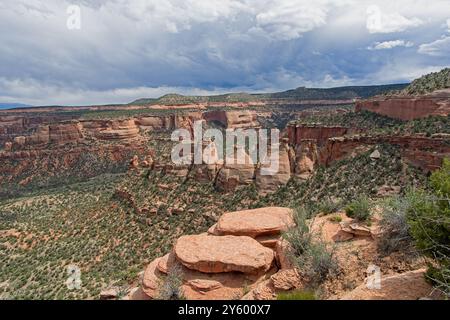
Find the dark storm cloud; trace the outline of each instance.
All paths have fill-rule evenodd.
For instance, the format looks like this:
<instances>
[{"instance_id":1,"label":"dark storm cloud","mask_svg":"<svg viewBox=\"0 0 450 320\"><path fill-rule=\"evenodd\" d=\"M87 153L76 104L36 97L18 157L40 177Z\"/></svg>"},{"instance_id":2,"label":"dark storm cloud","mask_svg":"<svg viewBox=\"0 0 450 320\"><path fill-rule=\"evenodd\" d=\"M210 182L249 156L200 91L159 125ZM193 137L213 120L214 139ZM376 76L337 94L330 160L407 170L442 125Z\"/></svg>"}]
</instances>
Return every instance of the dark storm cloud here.
<instances>
[{"instance_id":1,"label":"dark storm cloud","mask_svg":"<svg viewBox=\"0 0 450 320\"><path fill-rule=\"evenodd\" d=\"M16 101L33 104L80 104L126 102L145 96L157 96L170 92L202 94L242 90L253 91L281 90L302 86L329 86L402 82L449 65L449 20L450 4L447 0L417 1L412 5L407 0L395 1L379 0L367 1L345 0L338 1L274 0L253 1L249 0L133 0L96 0L61 1L51 0L20 0L0 2L0 102ZM81 10L81 30L69 30L66 26L68 17L67 8L71 5L78 5ZM375 11L378 18L375 24L369 22Z\"/></svg>"}]
</instances>

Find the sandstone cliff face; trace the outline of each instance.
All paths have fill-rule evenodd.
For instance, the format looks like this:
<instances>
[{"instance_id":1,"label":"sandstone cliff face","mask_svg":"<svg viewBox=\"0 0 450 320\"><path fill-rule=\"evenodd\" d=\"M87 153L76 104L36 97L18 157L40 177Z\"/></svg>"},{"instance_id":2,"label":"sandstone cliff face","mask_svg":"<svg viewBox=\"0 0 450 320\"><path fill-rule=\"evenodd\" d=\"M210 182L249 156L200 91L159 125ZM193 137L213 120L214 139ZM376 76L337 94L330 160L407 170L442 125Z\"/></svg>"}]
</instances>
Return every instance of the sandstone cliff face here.
<instances>
[{"instance_id":1,"label":"sandstone cliff face","mask_svg":"<svg viewBox=\"0 0 450 320\"><path fill-rule=\"evenodd\" d=\"M101 140L129 140L138 137L139 133L139 128L136 124L134 119L129 119L125 120L112 120L107 122L107 128L102 128L96 132L96 137Z\"/></svg>"},{"instance_id":2,"label":"sandstone cliff face","mask_svg":"<svg viewBox=\"0 0 450 320\"><path fill-rule=\"evenodd\" d=\"M76 146L68 148L60 148L46 149L38 148L22 150L8 151L0 151L0 185L0 196L8 196L15 193L13 189L3 188L3 184L25 187L33 184L36 179L41 186L44 181L55 185L61 180L72 178L84 179L96 176L103 173L109 173L122 167L125 170L130 158L130 154L142 154L146 151L141 146L123 145L101 145L99 146Z\"/></svg>"},{"instance_id":3,"label":"sandstone cliff face","mask_svg":"<svg viewBox=\"0 0 450 320\"><path fill-rule=\"evenodd\" d=\"M58 144L75 143L83 139L83 135L81 131L81 125L77 122L72 123L63 123L51 125L40 125L34 133L28 136L19 136L14 138L14 147L19 148L32 145L47 144L51 143L54 144Z\"/></svg>"},{"instance_id":4,"label":"sandstone cliff face","mask_svg":"<svg viewBox=\"0 0 450 320\"><path fill-rule=\"evenodd\" d=\"M243 149L239 148L240 149L235 150L235 157L227 157L223 166L219 171L216 181L216 186L223 190L228 191L234 190L237 186L242 185L247 185L253 183L255 176L255 164L249 155Z\"/></svg>"},{"instance_id":5,"label":"sandstone cliff face","mask_svg":"<svg viewBox=\"0 0 450 320\"><path fill-rule=\"evenodd\" d=\"M289 147L286 143L282 143L279 149L279 154L278 159L273 159L279 164L275 166L275 171L271 172L271 166L275 165L269 160L268 164L264 165L264 164L259 167L256 172L255 182L260 194L264 195L270 193L275 192L279 187L284 185L288 182L291 177L291 166L289 154ZM264 169L267 171L265 175L262 171Z\"/></svg>"},{"instance_id":6,"label":"sandstone cliff face","mask_svg":"<svg viewBox=\"0 0 450 320\"><path fill-rule=\"evenodd\" d=\"M450 113L450 89L443 90L440 90L431 94L417 97L399 96L375 98L371 100L358 101L356 104L356 111L366 110L390 117L402 120L411 120L435 115L446 116Z\"/></svg>"},{"instance_id":7,"label":"sandstone cliff face","mask_svg":"<svg viewBox=\"0 0 450 320\"><path fill-rule=\"evenodd\" d=\"M392 136L370 137L363 137L356 136L345 138L330 138L327 142L319 151L319 164L328 165L333 162L366 150L371 146L384 143L399 146L402 151L402 155L405 161L427 172L438 169L441 165L444 158L450 156L450 146L448 138L434 138L419 136Z\"/></svg>"},{"instance_id":8,"label":"sandstone cliff face","mask_svg":"<svg viewBox=\"0 0 450 320\"><path fill-rule=\"evenodd\" d=\"M162 131L167 130L173 130L182 128L192 130L194 122L202 119L202 112L190 112L186 114L174 114L163 116L144 116L136 118L136 124L143 129L152 130Z\"/></svg>"},{"instance_id":9,"label":"sandstone cliff face","mask_svg":"<svg viewBox=\"0 0 450 320\"><path fill-rule=\"evenodd\" d=\"M253 111L246 110L238 111L221 111L214 111L206 112L202 115L204 119L209 122L216 122L221 124L225 128L243 129L254 128L259 128L260 126L257 120L257 113Z\"/></svg>"},{"instance_id":10,"label":"sandstone cliff face","mask_svg":"<svg viewBox=\"0 0 450 320\"><path fill-rule=\"evenodd\" d=\"M323 165L328 166L334 162L357 154L366 151L371 147L378 144L386 144L395 145L400 147L405 161L426 171L431 171L439 168L442 163L443 158L450 156L450 139L446 136L425 137L421 136L372 136L349 135L347 130L339 127L335 128L317 126L313 128L295 125L290 125L287 129L289 142L295 151L295 164L294 171L298 176L307 178L308 174L312 173L316 165Z\"/></svg>"}]
</instances>

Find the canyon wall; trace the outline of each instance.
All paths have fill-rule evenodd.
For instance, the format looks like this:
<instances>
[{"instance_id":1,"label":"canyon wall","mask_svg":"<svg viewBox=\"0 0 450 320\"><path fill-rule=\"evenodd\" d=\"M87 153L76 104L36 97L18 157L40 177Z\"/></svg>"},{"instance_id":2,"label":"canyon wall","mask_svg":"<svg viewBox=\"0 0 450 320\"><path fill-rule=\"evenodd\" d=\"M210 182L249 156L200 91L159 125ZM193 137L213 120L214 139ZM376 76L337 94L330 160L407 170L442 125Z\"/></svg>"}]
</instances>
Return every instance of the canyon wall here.
<instances>
[{"instance_id":1,"label":"canyon wall","mask_svg":"<svg viewBox=\"0 0 450 320\"><path fill-rule=\"evenodd\" d=\"M450 137L444 134L427 137L422 135L406 136L383 136L379 135L375 136L364 136L356 134L348 134L345 128L337 127L325 127L315 126L313 129L309 126L303 126L294 124L287 127L289 144L295 149L295 161L296 167L294 171L300 175L306 172L311 172L311 167L318 165L323 165L328 166L334 162L357 154L363 152L376 145L385 144L394 145L400 147L402 155L405 161L426 171L431 171L440 167L444 158L450 156Z\"/></svg>"},{"instance_id":2,"label":"canyon wall","mask_svg":"<svg viewBox=\"0 0 450 320\"><path fill-rule=\"evenodd\" d=\"M257 112L249 110L229 111L217 110L219 111L210 111L203 114L204 119L209 122L215 122L221 125L222 127L227 128L242 129L257 128L261 127L257 119Z\"/></svg>"},{"instance_id":3,"label":"canyon wall","mask_svg":"<svg viewBox=\"0 0 450 320\"><path fill-rule=\"evenodd\" d=\"M436 91L431 94L417 97L413 96L402 96L378 97L368 100L356 101L356 111L358 112L363 110L377 113L386 116L406 121L431 116L447 116L450 112L450 89Z\"/></svg>"}]
</instances>

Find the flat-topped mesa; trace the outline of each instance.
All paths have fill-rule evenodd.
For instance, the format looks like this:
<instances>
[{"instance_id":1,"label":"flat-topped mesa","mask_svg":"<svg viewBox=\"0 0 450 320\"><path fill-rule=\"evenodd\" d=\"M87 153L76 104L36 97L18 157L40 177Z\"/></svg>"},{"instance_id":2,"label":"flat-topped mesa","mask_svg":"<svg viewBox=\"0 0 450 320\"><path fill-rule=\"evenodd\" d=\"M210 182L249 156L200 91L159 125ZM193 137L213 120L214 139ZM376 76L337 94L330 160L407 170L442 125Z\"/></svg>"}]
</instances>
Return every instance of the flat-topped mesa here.
<instances>
[{"instance_id":1,"label":"flat-topped mesa","mask_svg":"<svg viewBox=\"0 0 450 320\"><path fill-rule=\"evenodd\" d=\"M264 208L246 210L226 213L222 215L215 226L214 233L218 235L224 235L247 236L254 238L269 235L278 235L283 231L287 230L295 225L293 218L293 214L292 209L280 207L266 207Z\"/></svg>"},{"instance_id":2,"label":"flat-topped mesa","mask_svg":"<svg viewBox=\"0 0 450 320\"><path fill-rule=\"evenodd\" d=\"M209 122L215 122L219 124L225 128L242 129L256 128L260 128L260 125L257 119L257 112L249 110L229 111L217 110L219 111L214 111L206 112L202 115L204 119Z\"/></svg>"},{"instance_id":3,"label":"flat-topped mesa","mask_svg":"<svg viewBox=\"0 0 450 320\"><path fill-rule=\"evenodd\" d=\"M245 236L214 236L205 234L195 235L183 236L178 239L174 247L174 252L178 260L185 266L190 269L206 273L237 272L255 274L269 270L272 264L274 257L274 252L270 249L263 246L253 239Z\"/></svg>"},{"instance_id":4,"label":"flat-topped mesa","mask_svg":"<svg viewBox=\"0 0 450 320\"><path fill-rule=\"evenodd\" d=\"M356 111L368 111L377 113L386 116L402 120L410 120L432 116L446 116L450 114L450 88L446 89L438 90L426 95L418 96L402 96L374 97L373 99L356 101Z\"/></svg>"}]
</instances>

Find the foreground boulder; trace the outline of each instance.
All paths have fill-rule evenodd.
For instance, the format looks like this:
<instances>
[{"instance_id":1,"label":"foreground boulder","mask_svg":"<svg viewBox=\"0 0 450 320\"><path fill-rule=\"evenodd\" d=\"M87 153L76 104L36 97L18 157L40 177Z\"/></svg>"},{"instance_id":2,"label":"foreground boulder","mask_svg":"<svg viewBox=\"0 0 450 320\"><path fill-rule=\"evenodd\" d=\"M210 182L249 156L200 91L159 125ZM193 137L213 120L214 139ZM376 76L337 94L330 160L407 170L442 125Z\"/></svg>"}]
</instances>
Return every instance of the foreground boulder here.
<instances>
[{"instance_id":1,"label":"foreground boulder","mask_svg":"<svg viewBox=\"0 0 450 320\"><path fill-rule=\"evenodd\" d=\"M235 212L229 212L222 215L214 229L215 234L224 235L249 236L253 238L266 235L278 235L282 232L294 226L293 213L291 209L279 207L268 207L256 209L239 211Z\"/></svg>"},{"instance_id":2,"label":"foreground boulder","mask_svg":"<svg viewBox=\"0 0 450 320\"><path fill-rule=\"evenodd\" d=\"M215 233L216 223L208 233L182 236L176 242L172 251L164 256L153 260L146 268L139 286L132 289L125 299L133 300L160 299L167 299L167 288L171 288L176 283L183 298L190 300L234 300L243 298L250 299L273 299L278 291L284 291L299 287L301 280L298 273L288 264L285 250L288 246L284 245L276 246L280 239L280 232L294 224L291 209L279 207L240 211L224 214L223 221L225 226L233 219L241 217L244 227L243 232L250 234L255 238L244 235L232 235ZM229 219L232 214L236 215Z\"/></svg>"},{"instance_id":3,"label":"foreground boulder","mask_svg":"<svg viewBox=\"0 0 450 320\"><path fill-rule=\"evenodd\" d=\"M159 283L161 287L169 278L173 277L174 270L178 270L178 274L182 281L181 291L185 299L193 300L237 299L245 294L245 288L251 289L274 274L277 270L274 266L267 271L257 274L249 274L238 272L205 273L195 270L190 269L183 265L176 257L173 251L159 260L157 268L161 273L159 277Z\"/></svg>"},{"instance_id":4,"label":"foreground boulder","mask_svg":"<svg viewBox=\"0 0 450 320\"><path fill-rule=\"evenodd\" d=\"M412 271L383 278L381 278L381 283L378 289L375 288L371 289L364 283L341 298L343 300L416 300L422 298L428 298L431 294L433 290L432 286L425 280L425 269L420 269L418 270Z\"/></svg>"},{"instance_id":5,"label":"foreground boulder","mask_svg":"<svg viewBox=\"0 0 450 320\"><path fill-rule=\"evenodd\" d=\"M174 252L178 260L185 266L190 269L208 273L233 272L254 273L264 272L270 269L274 256L273 251L263 246L253 239L249 237L241 236L212 236L204 234L197 235L183 236L178 239L174 247Z\"/></svg>"}]
</instances>

